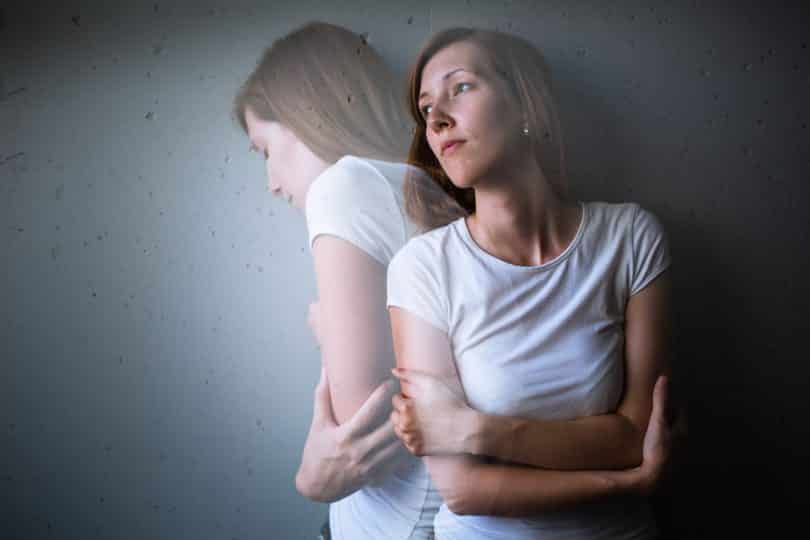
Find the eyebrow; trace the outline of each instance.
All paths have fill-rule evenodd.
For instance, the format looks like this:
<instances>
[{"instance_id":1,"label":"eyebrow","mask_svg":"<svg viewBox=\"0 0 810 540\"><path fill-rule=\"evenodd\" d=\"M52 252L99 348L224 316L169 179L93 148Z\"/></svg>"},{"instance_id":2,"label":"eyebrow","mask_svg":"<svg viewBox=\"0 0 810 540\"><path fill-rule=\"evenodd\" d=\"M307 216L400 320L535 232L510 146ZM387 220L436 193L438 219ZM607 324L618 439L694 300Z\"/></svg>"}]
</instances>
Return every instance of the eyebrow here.
<instances>
[{"instance_id":1,"label":"eyebrow","mask_svg":"<svg viewBox=\"0 0 810 540\"><path fill-rule=\"evenodd\" d=\"M470 71L463 68L457 68L447 73L442 77L442 81L443 81L447 79L454 74L460 71ZM424 91L418 96L418 100L420 100L429 93L425 91Z\"/></svg>"}]
</instances>

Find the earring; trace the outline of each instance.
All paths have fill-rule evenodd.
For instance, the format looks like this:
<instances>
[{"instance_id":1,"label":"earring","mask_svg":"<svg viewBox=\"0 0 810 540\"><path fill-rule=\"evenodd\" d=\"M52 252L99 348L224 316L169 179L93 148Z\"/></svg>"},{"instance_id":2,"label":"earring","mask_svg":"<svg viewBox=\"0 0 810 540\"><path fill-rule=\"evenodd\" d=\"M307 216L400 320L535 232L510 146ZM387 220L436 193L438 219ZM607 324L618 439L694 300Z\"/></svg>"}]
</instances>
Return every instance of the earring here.
<instances>
[{"instance_id":1,"label":"earring","mask_svg":"<svg viewBox=\"0 0 810 540\"><path fill-rule=\"evenodd\" d=\"M524 135L528 135L529 134L529 130L527 122L526 124L524 124L522 131Z\"/></svg>"}]
</instances>

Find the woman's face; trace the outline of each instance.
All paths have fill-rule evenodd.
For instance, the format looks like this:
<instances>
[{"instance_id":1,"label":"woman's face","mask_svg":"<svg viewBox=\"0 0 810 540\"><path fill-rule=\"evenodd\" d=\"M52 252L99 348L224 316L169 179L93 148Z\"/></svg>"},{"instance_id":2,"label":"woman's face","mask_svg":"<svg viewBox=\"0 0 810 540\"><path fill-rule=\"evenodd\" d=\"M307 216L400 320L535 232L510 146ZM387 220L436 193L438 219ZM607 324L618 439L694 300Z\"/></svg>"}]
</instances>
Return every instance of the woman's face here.
<instances>
[{"instance_id":1,"label":"woman's face","mask_svg":"<svg viewBox=\"0 0 810 540\"><path fill-rule=\"evenodd\" d=\"M251 141L251 148L261 153L265 159L268 188L273 194L281 196L294 207L302 210L305 206L307 192L312 182L330 165L314 154L296 137L294 133L278 122L262 120L256 116L250 108L245 109L245 120L249 137Z\"/></svg>"},{"instance_id":2,"label":"woman's face","mask_svg":"<svg viewBox=\"0 0 810 540\"><path fill-rule=\"evenodd\" d=\"M523 136L523 119L516 101L503 80L495 73L483 51L476 44L469 42L456 42L438 51L423 67L418 105L426 123L427 142L444 170L455 185L463 188L476 186L483 179L491 179L510 172L512 168L521 163L526 154L527 137Z\"/></svg>"}]
</instances>

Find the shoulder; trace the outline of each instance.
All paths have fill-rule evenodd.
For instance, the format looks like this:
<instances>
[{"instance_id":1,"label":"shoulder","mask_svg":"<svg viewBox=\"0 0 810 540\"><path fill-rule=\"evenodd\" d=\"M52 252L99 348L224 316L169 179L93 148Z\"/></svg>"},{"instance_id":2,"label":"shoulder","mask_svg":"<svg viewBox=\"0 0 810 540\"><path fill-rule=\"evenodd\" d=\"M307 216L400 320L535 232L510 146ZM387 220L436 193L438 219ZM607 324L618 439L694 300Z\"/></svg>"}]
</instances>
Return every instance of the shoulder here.
<instances>
[{"instance_id":1,"label":"shoulder","mask_svg":"<svg viewBox=\"0 0 810 540\"><path fill-rule=\"evenodd\" d=\"M389 212L396 203L391 186L387 178L375 164L367 160L351 156L344 156L320 174L312 183L307 193L305 212L308 219L316 219L321 213L339 210L343 212L361 210L374 213Z\"/></svg>"},{"instance_id":2,"label":"shoulder","mask_svg":"<svg viewBox=\"0 0 810 540\"><path fill-rule=\"evenodd\" d=\"M317 197L324 194L337 194L346 192L353 193L355 188L365 188L383 179L379 171L362 159L351 156L344 156L321 173L312 183L308 196L313 195Z\"/></svg>"},{"instance_id":3,"label":"shoulder","mask_svg":"<svg viewBox=\"0 0 810 540\"><path fill-rule=\"evenodd\" d=\"M442 261L447 253L447 244L454 234L453 228L456 222L452 223L415 236L409 239L405 244L396 254L391 262L391 266L404 267L416 267L421 268L425 271L433 273L442 265Z\"/></svg>"},{"instance_id":4,"label":"shoulder","mask_svg":"<svg viewBox=\"0 0 810 540\"><path fill-rule=\"evenodd\" d=\"M614 203L598 201L586 203L591 225L602 230L613 234L634 236L641 230L653 228L662 229L661 224L656 215L652 212L635 202L628 202Z\"/></svg>"}]
</instances>

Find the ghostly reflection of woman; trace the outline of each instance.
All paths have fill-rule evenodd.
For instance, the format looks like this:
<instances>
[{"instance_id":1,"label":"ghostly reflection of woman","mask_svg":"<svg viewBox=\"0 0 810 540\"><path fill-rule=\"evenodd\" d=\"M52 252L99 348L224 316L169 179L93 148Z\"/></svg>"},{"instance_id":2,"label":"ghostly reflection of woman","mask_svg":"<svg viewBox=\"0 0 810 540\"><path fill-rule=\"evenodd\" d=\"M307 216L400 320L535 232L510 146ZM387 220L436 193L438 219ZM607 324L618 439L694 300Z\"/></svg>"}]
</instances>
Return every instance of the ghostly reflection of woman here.
<instances>
[{"instance_id":1,"label":"ghostly reflection of woman","mask_svg":"<svg viewBox=\"0 0 810 540\"><path fill-rule=\"evenodd\" d=\"M410 455L396 436L388 419L395 382L389 375L394 363L389 320L385 303L387 266L394 253L403 245L413 230L402 209L402 182L409 167L404 164L411 124L387 66L359 35L331 24L311 23L289 34L268 48L235 100L235 113L255 149L264 155L269 189L305 213L320 300L310 307L310 322L320 344L323 370L316 392L313 419L295 484L300 492L315 501L330 502L331 538L342 540L432 539L432 521L441 501L421 460Z\"/></svg>"},{"instance_id":2,"label":"ghostly reflection of woman","mask_svg":"<svg viewBox=\"0 0 810 540\"><path fill-rule=\"evenodd\" d=\"M650 538L657 533L645 497L658 477L667 442L660 404L666 392L668 304L669 256L665 235L656 217L635 204L577 203L566 200L563 181L562 150L547 70L539 52L525 40L499 32L451 29L434 36L418 56L411 77L411 111L417 123L410 160L431 173L432 178L470 213L408 242L389 264L389 302L403 396L394 396L393 420L398 434L412 451L423 456L445 502L435 520L435 535L440 540ZM416 198L412 215L431 215Z\"/></svg>"}]
</instances>

